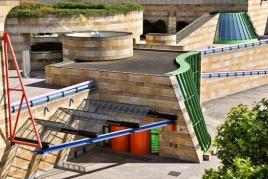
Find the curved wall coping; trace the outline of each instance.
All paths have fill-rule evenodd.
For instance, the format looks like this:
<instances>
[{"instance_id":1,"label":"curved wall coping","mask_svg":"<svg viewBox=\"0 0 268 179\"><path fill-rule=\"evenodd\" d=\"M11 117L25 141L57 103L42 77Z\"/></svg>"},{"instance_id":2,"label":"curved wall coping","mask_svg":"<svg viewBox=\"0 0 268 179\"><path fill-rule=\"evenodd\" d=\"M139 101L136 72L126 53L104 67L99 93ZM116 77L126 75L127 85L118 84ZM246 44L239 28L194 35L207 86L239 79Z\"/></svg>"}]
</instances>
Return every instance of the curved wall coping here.
<instances>
[{"instance_id":1,"label":"curved wall coping","mask_svg":"<svg viewBox=\"0 0 268 179\"><path fill-rule=\"evenodd\" d=\"M77 39L78 40L97 40L95 41L101 40L105 40L107 39L112 40L121 39L125 37L128 37L133 35L133 33L129 32L111 31L95 31L103 34L104 34L104 36L100 37L94 37L90 36L89 32L96 32L94 31L88 31L84 32L74 32L66 33L64 34L64 38L69 38L73 40ZM82 34L82 36L78 36L78 34ZM105 36L106 33L107 36Z\"/></svg>"}]
</instances>

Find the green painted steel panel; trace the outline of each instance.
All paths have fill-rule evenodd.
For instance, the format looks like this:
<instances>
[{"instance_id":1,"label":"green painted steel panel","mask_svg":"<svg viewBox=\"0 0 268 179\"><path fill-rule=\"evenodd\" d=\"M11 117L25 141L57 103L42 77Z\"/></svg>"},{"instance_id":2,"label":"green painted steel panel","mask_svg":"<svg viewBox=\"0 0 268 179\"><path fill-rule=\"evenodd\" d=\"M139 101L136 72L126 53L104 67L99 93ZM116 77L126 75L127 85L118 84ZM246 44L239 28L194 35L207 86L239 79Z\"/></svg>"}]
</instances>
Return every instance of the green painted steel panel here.
<instances>
[{"instance_id":1,"label":"green painted steel panel","mask_svg":"<svg viewBox=\"0 0 268 179\"><path fill-rule=\"evenodd\" d=\"M187 110L189 117L193 123L193 127L199 143L203 151L207 151L211 144L211 138L208 132L205 121L202 111L200 101L200 97L201 63L201 52L188 52L188 53L181 55L176 58L176 62L179 64L180 68L172 72L168 73L168 75L175 76L179 85L180 91L183 97L185 106Z\"/></svg>"},{"instance_id":2,"label":"green painted steel panel","mask_svg":"<svg viewBox=\"0 0 268 179\"><path fill-rule=\"evenodd\" d=\"M160 130L158 129L154 129L152 130L151 131L151 153L159 153L159 136Z\"/></svg>"}]
</instances>

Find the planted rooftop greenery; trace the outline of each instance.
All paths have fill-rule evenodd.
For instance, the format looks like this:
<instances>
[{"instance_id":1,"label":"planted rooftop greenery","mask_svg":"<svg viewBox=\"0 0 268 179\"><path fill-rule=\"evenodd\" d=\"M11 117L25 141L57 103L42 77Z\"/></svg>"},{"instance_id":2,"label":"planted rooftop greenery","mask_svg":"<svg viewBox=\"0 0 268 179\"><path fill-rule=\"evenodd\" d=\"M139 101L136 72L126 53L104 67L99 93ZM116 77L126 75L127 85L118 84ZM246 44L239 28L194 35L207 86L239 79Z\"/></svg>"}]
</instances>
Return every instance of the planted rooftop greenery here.
<instances>
[{"instance_id":1,"label":"planted rooftop greenery","mask_svg":"<svg viewBox=\"0 0 268 179\"><path fill-rule=\"evenodd\" d=\"M144 9L141 5L133 3L126 4L98 3L85 3L71 2L67 2L59 3L54 5L48 4L43 4L31 2L22 2L20 6L13 8L9 14L8 13L8 17L43 17L51 15L62 17L67 16L80 15L80 14L84 15L95 16L105 16L119 14L127 14L134 11L140 11Z\"/></svg>"}]
</instances>

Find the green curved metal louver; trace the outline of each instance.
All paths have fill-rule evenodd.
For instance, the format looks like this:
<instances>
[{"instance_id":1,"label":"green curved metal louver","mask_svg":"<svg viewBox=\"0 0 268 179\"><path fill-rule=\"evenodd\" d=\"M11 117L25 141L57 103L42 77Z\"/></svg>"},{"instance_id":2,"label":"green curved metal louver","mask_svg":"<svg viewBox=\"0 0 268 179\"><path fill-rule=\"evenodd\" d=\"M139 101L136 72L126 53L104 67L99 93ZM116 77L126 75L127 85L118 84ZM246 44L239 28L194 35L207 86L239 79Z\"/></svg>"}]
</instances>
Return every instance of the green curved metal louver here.
<instances>
[{"instance_id":1,"label":"green curved metal louver","mask_svg":"<svg viewBox=\"0 0 268 179\"><path fill-rule=\"evenodd\" d=\"M186 107L189 116L193 124L193 127L199 143L203 151L207 151L211 144L211 138L208 132L202 111L200 101L200 83L201 77L200 79L201 69L201 52L188 52L188 53L181 55L176 58L176 62L179 64L180 68L172 72L168 73L168 75L176 76L177 81L179 85L182 96L183 94L184 103Z\"/></svg>"},{"instance_id":2,"label":"green curved metal louver","mask_svg":"<svg viewBox=\"0 0 268 179\"><path fill-rule=\"evenodd\" d=\"M220 13L217 27L216 34L214 41L214 44L236 44L250 42L254 42L258 41L257 36L257 35L251 22L247 14L243 12L239 13Z\"/></svg>"}]
</instances>

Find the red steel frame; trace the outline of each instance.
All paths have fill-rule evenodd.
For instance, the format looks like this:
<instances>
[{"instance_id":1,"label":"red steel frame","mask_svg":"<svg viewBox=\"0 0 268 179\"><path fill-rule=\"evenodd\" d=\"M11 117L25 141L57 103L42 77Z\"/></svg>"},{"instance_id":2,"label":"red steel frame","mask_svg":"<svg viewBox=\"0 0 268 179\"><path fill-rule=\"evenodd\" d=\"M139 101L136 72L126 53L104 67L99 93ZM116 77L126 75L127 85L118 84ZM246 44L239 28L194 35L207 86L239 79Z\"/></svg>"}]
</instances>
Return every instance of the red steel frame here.
<instances>
[{"instance_id":1,"label":"red steel frame","mask_svg":"<svg viewBox=\"0 0 268 179\"><path fill-rule=\"evenodd\" d=\"M22 78L16 58L12 44L8 33L4 32L3 36L5 65L6 85L8 101L8 115L10 142L12 144L18 144L35 147L38 148L42 148L42 143L37 129L35 120L32 112L30 106L29 102L25 88L23 84ZM22 108L22 107L24 100L25 100L30 117L29 117L32 122L33 127L34 131L37 141L37 143L32 143L24 141L16 140L15 139L16 131L19 119L20 119L20 115ZM15 91L16 92L21 92L22 96L20 102L19 109L17 113L14 127L13 129L12 121L11 106L12 102L10 93ZM16 72L18 76L20 89L10 88L9 67L9 60L8 51L10 51L13 59L12 59Z\"/></svg>"}]
</instances>

